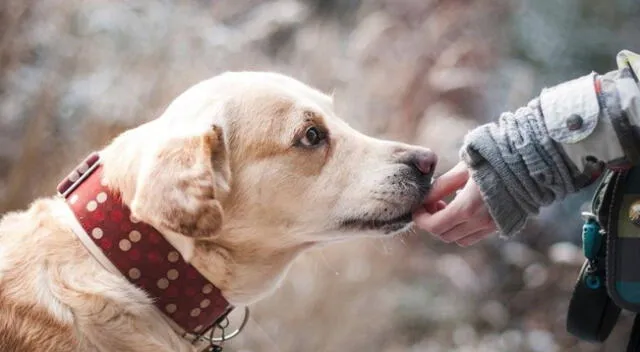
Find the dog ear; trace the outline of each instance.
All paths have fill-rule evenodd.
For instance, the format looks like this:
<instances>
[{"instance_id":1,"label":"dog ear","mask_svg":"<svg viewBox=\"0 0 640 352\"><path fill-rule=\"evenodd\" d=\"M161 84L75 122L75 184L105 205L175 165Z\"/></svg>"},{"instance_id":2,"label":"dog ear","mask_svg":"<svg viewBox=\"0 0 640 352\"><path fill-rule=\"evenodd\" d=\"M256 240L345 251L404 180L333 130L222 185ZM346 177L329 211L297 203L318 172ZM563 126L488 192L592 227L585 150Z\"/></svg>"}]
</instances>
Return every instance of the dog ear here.
<instances>
[{"instance_id":1,"label":"dog ear","mask_svg":"<svg viewBox=\"0 0 640 352\"><path fill-rule=\"evenodd\" d=\"M223 212L220 197L228 193L230 180L230 170L227 149L222 129L217 126L213 126L203 134L170 139L162 143L143 166L137 180L136 189L131 204L132 215L152 225L160 230L169 230L190 237L206 237L214 235L223 223Z\"/></svg>"}]
</instances>

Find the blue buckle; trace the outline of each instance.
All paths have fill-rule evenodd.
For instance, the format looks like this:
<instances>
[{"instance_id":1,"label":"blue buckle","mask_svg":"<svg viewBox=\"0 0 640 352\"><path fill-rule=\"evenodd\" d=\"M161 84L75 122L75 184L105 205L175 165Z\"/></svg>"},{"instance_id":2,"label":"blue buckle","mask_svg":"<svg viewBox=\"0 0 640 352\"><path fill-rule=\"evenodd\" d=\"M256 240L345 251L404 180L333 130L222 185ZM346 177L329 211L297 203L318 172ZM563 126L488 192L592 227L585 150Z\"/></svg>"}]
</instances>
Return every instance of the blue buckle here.
<instances>
[{"instance_id":1,"label":"blue buckle","mask_svg":"<svg viewBox=\"0 0 640 352\"><path fill-rule=\"evenodd\" d=\"M582 231L583 252L586 258L590 261L595 260L599 253L602 247L602 239L603 237L600 231L600 226L595 215L591 213L586 212L581 214L585 220Z\"/></svg>"}]
</instances>

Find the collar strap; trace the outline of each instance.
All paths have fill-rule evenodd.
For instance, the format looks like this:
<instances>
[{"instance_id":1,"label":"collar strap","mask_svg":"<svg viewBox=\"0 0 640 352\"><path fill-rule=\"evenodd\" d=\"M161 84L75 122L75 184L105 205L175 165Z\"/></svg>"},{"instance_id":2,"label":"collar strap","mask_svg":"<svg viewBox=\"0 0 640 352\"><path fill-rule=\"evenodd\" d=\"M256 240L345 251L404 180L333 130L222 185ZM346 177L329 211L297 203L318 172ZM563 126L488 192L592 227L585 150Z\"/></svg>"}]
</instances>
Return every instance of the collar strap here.
<instances>
[{"instance_id":1,"label":"collar strap","mask_svg":"<svg viewBox=\"0 0 640 352\"><path fill-rule=\"evenodd\" d=\"M213 327L233 309L229 302L224 298L219 290L191 265L185 261L179 253L155 228L132 217L130 210L121 200L119 194L107 188L102 179L102 167L98 153L92 153L58 185L58 191L65 199L85 233L76 233L90 252L107 268L114 267L133 284L147 293L152 299L155 306L187 334L199 336Z\"/></svg>"}]
</instances>

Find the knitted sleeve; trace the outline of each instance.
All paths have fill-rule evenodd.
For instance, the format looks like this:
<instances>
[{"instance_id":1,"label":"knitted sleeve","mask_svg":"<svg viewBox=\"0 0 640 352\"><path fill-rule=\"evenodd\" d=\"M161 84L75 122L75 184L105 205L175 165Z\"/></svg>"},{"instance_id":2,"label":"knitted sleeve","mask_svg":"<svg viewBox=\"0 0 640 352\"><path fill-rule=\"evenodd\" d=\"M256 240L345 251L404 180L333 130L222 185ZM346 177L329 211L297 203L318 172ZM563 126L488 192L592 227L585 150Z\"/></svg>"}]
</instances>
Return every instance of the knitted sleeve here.
<instances>
[{"instance_id":1,"label":"knitted sleeve","mask_svg":"<svg viewBox=\"0 0 640 352\"><path fill-rule=\"evenodd\" d=\"M640 162L640 91L637 80L640 63L638 56L625 50L617 56L620 69L601 76L593 73L542 91L539 97L512 113L505 113L495 122L478 127L467 135L461 151L461 157L472 171L472 177L479 187L491 214L503 236L510 236L519 232L531 215L538 213L540 208L561 199L593 182L605 166L614 167L629 167Z\"/></svg>"}]
</instances>

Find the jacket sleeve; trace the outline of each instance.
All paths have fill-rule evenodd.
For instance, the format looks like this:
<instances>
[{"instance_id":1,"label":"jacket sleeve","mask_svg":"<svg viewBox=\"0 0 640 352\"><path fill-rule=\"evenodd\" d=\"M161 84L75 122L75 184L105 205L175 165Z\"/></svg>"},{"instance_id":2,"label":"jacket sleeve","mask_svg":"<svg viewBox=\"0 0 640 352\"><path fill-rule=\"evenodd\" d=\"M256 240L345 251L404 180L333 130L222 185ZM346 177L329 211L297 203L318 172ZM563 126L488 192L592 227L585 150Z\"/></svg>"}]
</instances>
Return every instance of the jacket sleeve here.
<instances>
[{"instance_id":1,"label":"jacket sleeve","mask_svg":"<svg viewBox=\"0 0 640 352\"><path fill-rule=\"evenodd\" d=\"M579 190L593 182L605 167L616 168L626 168L640 162L640 90L638 82L640 71L640 56L627 51L618 54L618 69L603 75L593 73L542 91L540 95L525 106L512 113L503 113L497 122L478 127L467 135L460 156L468 165L501 235L510 236L519 232L524 226L529 216L538 213L540 208Z\"/></svg>"}]
</instances>

